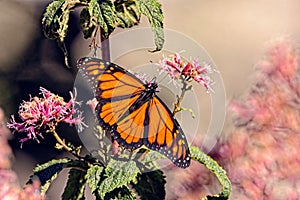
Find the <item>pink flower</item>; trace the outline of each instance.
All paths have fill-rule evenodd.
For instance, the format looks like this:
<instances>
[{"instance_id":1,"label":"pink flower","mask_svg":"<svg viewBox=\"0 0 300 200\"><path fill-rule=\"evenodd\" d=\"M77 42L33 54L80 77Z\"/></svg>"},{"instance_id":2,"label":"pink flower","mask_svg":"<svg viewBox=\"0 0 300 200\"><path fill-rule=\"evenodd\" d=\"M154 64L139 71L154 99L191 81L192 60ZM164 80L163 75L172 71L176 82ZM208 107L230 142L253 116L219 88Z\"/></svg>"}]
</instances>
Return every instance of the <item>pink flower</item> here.
<instances>
[{"instance_id":1,"label":"pink flower","mask_svg":"<svg viewBox=\"0 0 300 200\"><path fill-rule=\"evenodd\" d=\"M224 134L216 146L215 151L211 155L226 171L232 183L232 192L230 196L230 200L258 200L263 199L267 200L282 199L293 200L300 199L300 155L299 151L300 141L300 117L299 113L300 103L300 81L299 77L300 63L300 54L291 42L281 40L273 45L264 58L257 66L260 70L256 81L250 91L246 94L242 100L235 100L230 103L229 108L234 115L234 126L232 131ZM215 180L204 171L200 172L201 167L193 168L193 162L189 168L181 172L177 171L173 172L171 181L168 182L171 187L169 196L173 199L189 199L191 195L195 199L194 191L202 193L201 197L208 193L218 183L211 181L211 184L206 181L195 182L195 178L204 177L208 177L207 180ZM203 192L204 187L207 191Z\"/></svg>"},{"instance_id":2,"label":"pink flower","mask_svg":"<svg viewBox=\"0 0 300 200\"><path fill-rule=\"evenodd\" d=\"M164 57L160 62L160 67L162 70L167 72L171 78L171 79L176 80L180 78L182 78L187 81L192 80L192 79L204 86L207 89L209 89L212 82L210 78L206 74L210 73L214 72L212 71L209 65L199 65L197 59L194 59L193 61L185 63L177 52L173 56L169 57Z\"/></svg>"},{"instance_id":3,"label":"pink flower","mask_svg":"<svg viewBox=\"0 0 300 200\"><path fill-rule=\"evenodd\" d=\"M299 110L300 106L299 95L300 82L299 75L300 64L299 61L300 55L296 48L288 41L281 40L273 45L262 62L257 65L260 71L257 82L244 99L232 101L229 107L234 114L235 129L232 133L228 134L226 139L217 147L218 152L215 156L220 164L226 169L233 185L232 199L261 199L300 199L300 184L297 183L300 177L300 156L299 152L300 140Z\"/></svg>"},{"instance_id":4,"label":"pink flower","mask_svg":"<svg viewBox=\"0 0 300 200\"><path fill-rule=\"evenodd\" d=\"M40 89L42 97L30 97L30 101L25 101L20 105L18 114L22 122L16 122L15 118L12 114L10 122L7 127L14 129L18 132L22 132L27 134L26 136L20 139L21 143L31 139L38 140L37 136L43 138L43 133L51 132L57 125L61 122L78 125L80 131L85 125L82 120L82 113L74 108L75 104L81 104L75 100L75 96L70 92L71 99L66 103L63 98L59 96L54 94L47 90L41 87ZM75 118L74 115L79 115Z\"/></svg>"}]
</instances>

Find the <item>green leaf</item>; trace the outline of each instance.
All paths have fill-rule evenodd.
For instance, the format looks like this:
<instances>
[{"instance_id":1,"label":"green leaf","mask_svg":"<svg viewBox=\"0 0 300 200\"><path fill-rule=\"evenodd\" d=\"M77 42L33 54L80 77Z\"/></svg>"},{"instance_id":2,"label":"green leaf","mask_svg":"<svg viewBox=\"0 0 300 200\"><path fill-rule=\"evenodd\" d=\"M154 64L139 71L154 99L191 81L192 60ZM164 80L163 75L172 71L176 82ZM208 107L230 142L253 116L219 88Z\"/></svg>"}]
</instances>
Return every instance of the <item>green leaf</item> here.
<instances>
[{"instance_id":1,"label":"green leaf","mask_svg":"<svg viewBox=\"0 0 300 200\"><path fill-rule=\"evenodd\" d=\"M104 168L100 166L96 165L91 165L89 169L88 169L85 177L89 186L90 187L92 192L95 193L95 192L98 188L98 184L101 182L101 178L102 174Z\"/></svg>"},{"instance_id":2,"label":"green leaf","mask_svg":"<svg viewBox=\"0 0 300 200\"><path fill-rule=\"evenodd\" d=\"M164 156L156 151L150 151L146 149L141 148L137 154L141 154L144 155L140 161L139 163L138 161L138 166L142 172L144 171L155 170L159 169L159 167L156 162L158 160L165 158Z\"/></svg>"},{"instance_id":3,"label":"green leaf","mask_svg":"<svg viewBox=\"0 0 300 200\"><path fill-rule=\"evenodd\" d=\"M77 6L82 5L82 2L79 0L54 0L53 2L48 5L42 19L43 30L46 37L50 39L57 39L61 42L64 42L64 38L66 37L68 26L70 12Z\"/></svg>"},{"instance_id":4,"label":"green leaf","mask_svg":"<svg viewBox=\"0 0 300 200\"><path fill-rule=\"evenodd\" d=\"M132 200L136 199L136 194L126 186L122 186L124 187L114 189L112 192L106 194L104 199L107 200Z\"/></svg>"},{"instance_id":5,"label":"green leaf","mask_svg":"<svg viewBox=\"0 0 300 200\"><path fill-rule=\"evenodd\" d=\"M70 13L75 7L80 6L86 5L86 3L81 0L54 0L53 2L48 5L42 19L42 24L44 35L48 38L57 40L59 46L63 52L65 57L65 62L68 67L68 55L64 42L65 38L67 34L69 18L70 17Z\"/></svg>"},{"instance_id":6,"label":"green leaf","mask_svg":"<svg viewBox=\"0 0 300 200\"><path fill-rule=\"evenodd\" d=\"M85 199L84 195L86 179L85 177L86 173L86 171L76 168L71 168L69 172L69 174L67 184L64 191L62 195L62 200L83 200Z\"/></svg>"},{"instance_id":7,"label":"green leaf","mask_svg":"<svg viewBox=\"0 0 300 200\"><path fill-rule=\"evenodd\" d=\"M56 178L58 174L63 168L67 167L67 163L71 162L69 161L71 160L66 158L64 159L54 159L45 163L41 165L36 165L38 166L33 169L34 174L31 177L37 176L39 179L41 183L41 193L44 194L45 194L49 187L52 181ZM31 179L28 181L31 182Z\"/></svg>"},{"instance_id":8,"label":"green leaf","mask_svg":"<svg viewBox=\"0 0 300 200\"><path fill-rule=\"evenodd\" d=\"M136 191L142 200L159 200L164 199L166 194L165 189L165 182L166 184L165 177L162 171L160 170L156 170L150 172L139 174L137 178L137 183L133 183L132 186Z\"/></svg>"},{"instance_id":9,"label":"green leaf","mask_svg":"<svg viewBox=\"0 0 300 200\"><path fill-rule=\"evenodd\" d=\"M105 0L107 1L102 1L100 5L100 8L102 12L103 18L107 28L105 30L103 27L104 33L104 35L106 38L114 31L115 27L116 16L115 15L115 8L113 2L110 0Z\"/></svg>"},{"instance_id":10,"label":"green leaf","mask_svg":"<svg viewBox=\"0 0 300 200\"><path fill-rule=\"evenodd\" d=\"M136 0L137 5L142 14L144 14L148 19L151 26L153 33L154 31L154 35L156 47L157 48L153 51L158 51L162 49L164 42L163 22L163 14L161 8L161 4L156 0Z\"/></svg>"},{"instance_id":11,"label":"green leaf","mask_svg":"<svg viewBox=\"0 0 300 200\"><path fill-rule=\"evenodd\" d=\"M120 187L126 186L131 182L136 180L137 174L141 172L140 171L136 165L137 164L133 161L126 161L128 162L113 160L115 159L111 159L107 166L105 170L104 178L99 187L98 193L101 198L104 198L106 194L111 192L117 188L122 188Z\"/></svg>"},{"instance_id":12,"label":"green leaf","mask_svg":"<svg viewBox=\"0 0 300 200\"><path fill-rule=\"evenodd\" d=\"M137 8L136 1L134 0L118 0L114 2L116 12L117 20L116 18L117 26L124 28L129 28L133 26L138 24L140 20L141 14L140 10Z\"/></svg>"},{"instance_id":13,"label":"green leaf","mask_svg":"<svg viewBox=\"0 0 300 200\"><path fill-rule=\"evenodd\" d=\"M95 0L90 0L87 7L82 10L80 16L80 23L82 30L84 34L84 38L88 38L92 36L96 30L96 27L99 26L102 28L102 34L106 37L107 37L112 33L115 28L115 24L116 20L115 10L113 2L110 0L105 0L101 1Z\"/></svg>"},{"instance_id":14,"label":"green leaf","mask_svg":"<svg viewBox=\"0 0 300 200\"><path fill-rule=\"evenodd\" d=\"M59 26L59 15L63 14L61 8L65 1L63 0L57 0L55 1L54 1L48 5L42 19L42 23L43 27L44 35L50 39L57 39L59 36L58 32Z\"/></svg>"},{"instance_id":15,"label":"green leaf","mask_svg":"<svg viewBox=\"0 0 300 200\"><path fill-rule=\"evenodd\" d=\"M212 196L208 196L204 198L203 199L203 200L216 199L220 199L220 200L224 199L228 199L230 195L231 191L231 183L227 175L226 176L226 171L214 160L209 156L201 151L198 147L192 146L190 146L191 156L192 159L206 166L206 168L210 170L218 179L222 186L222 189L219 194Z\"/></svg>"},{"instance_id":16,"label":"green leaf","mask_svg":"<svg viewBox=\"0 0 300 200\"><path fill-rule=\"evenodd\" d=\"M96 25L94 24L96 24L93 20L89 11L89 8L87 7L85 8L83 8L80 14L80 23L83 34L85 39L90 38L94 33Z\"/></svg>"}]
</instances>

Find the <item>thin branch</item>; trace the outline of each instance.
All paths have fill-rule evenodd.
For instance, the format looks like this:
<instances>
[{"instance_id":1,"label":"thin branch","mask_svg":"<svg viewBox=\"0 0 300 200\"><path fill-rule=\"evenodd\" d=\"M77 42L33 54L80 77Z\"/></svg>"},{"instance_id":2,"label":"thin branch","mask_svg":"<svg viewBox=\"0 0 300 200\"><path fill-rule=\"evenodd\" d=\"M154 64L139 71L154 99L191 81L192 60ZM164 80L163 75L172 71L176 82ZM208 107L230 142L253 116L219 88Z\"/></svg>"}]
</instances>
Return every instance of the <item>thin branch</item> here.
<instances>
[{"instance_id":1,"label":"thin branch","mask_svg":"<svg viewBox=\"0 0 300 200\"><path fill-rule=\"evenodd\" d=\"M79 156L75 149L73 149L66 144L64 140L60 138L60 137L57 133L55 129L54 129L50 131L53 135L57 141L65 150L69 152L74 156L79 159L81 159L84 157Z\"/></svg>"},{"instance_id":2,"label":"thin branch","mask_svg":"<svg viewBox=\"0 0 300 200\"><path fill-rule=\"evenodd\" d=\"M180 96L177 96L177 101L174 106L173 112L173 116L174 115L182 110L181 105L182 102L185 94L186 92L187 91L191 89L192 87L192 85L189 85L187 81L184 79L183 78L182 83L183 85L181 89L181 93Z\"/></svg>"}]
</instances>

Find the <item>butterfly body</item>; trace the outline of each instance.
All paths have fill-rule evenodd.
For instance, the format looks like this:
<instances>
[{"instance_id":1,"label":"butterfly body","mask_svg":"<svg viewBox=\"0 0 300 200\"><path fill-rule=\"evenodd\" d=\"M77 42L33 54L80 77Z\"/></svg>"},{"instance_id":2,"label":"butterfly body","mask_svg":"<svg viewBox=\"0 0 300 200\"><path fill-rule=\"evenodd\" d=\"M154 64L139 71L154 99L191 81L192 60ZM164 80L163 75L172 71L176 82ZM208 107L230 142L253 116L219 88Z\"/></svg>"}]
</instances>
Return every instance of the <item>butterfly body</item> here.
<instances>
[{"instance_id":1,"label":"butterfly body","mask_svg":"<svg viewBox=\"0 0 300 200\"><path fill-rule=\"evenodd\" d=\"M137 109L142 105L149 101L150 100L155 96L157 91L156 90L158 86L156 82L147 83L143 85L145 89L142 91L139 97L134 104L130 106L129 111L133 111Z\"/></svg>"},{"instance_id":2,"label":"butterfly body","mask_svg":"<svg viewBox=\"0 0 300 200\"><path fill-rule=\"evenodd\" d=\"M189 166L190 162L190 154L187 142L182 130L179 124L163 101L156 95L157 91L158 85L154 80L145 83L126 70L112 63L104 61L99 59L86 57L79 60L78 63L79 70L87 77L94 89L95 96L98 102L95 111L101 127L109 132L118 142L121 146L134 150L144 145L151 149L159 152L167 157L178 166L184 168Z\"/></svg>"}]
</instances>

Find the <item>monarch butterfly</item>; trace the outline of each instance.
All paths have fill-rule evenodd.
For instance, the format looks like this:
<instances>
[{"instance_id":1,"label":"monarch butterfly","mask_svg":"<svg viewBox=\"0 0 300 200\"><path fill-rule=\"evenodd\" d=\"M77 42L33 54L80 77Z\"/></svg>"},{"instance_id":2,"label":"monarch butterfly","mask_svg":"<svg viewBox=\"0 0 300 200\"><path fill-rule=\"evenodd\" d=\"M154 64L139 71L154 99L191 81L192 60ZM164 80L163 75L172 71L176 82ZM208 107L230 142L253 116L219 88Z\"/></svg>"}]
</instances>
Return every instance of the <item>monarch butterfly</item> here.
<instances>
[{"instance_id":1,"label":"monarch butterfly","mask_svg":"<svg viewBox=\"0 0 300 200\"><path fill-rule=\"evenodd\" d=\"M185 168L190 165L190 153L187 141L179 124L166 105L156 94L158 86L155 80L150 82L145 83L128 71L117 65L97 58L86 57L79 60L77 64L80 72L86 77L92 85L96 99L98 103L95 110L97 117L102 128L110 132L111 136L122 146L134 150L144 145L149 148L157 151L164 155L179 167Z\"/></svg>"}]
</instances>

